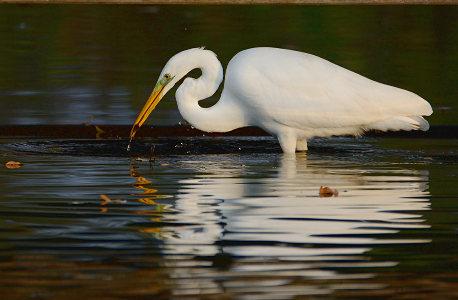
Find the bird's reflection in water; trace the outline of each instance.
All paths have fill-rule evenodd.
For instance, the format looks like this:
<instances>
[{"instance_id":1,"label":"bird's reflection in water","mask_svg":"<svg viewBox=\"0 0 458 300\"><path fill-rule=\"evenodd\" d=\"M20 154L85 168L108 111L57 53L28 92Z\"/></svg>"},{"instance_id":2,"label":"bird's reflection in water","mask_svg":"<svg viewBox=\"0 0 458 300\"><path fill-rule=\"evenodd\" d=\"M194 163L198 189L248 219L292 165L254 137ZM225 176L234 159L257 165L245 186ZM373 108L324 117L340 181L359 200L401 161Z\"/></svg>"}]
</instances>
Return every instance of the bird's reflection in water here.
<instances>
[{"instance_id":1,"label":"bird's reflection in water","mask_svg":"<svg viewBox=\"0 0 458 300\"><path fill-rule=\"evenodd\" d=\"M255 163L245 161L243 157L228 156L223 161L220 155L213 160L208 157L196 158L181 162L183 168L190 169L197 175L193 178L180 180L173 208L176 214L164 214L163 220L191 225L161 228L164 243L163 252L169 264L170 277L181 287L174 290L178 294L194 294L192 287L198 287L210 293L241 287L249 288L258 285L270 285L264 281L232 282L237 278L248 276L268 278L274 286L281 281L280 296L294 276L318 280L347 279L372 277L369 273L345 274L334 269L341 267L388 267L396 265L397 261L369 261L370 255L369 251L381 244L426 243L430 241L400 238L396 235L400 230L428 228L418 211L429 210L429 202L427 189L428 173L419 171L388 167L372 168L350 165L337 161L317 159L307 159L304 153L294 158L283 156L277 166L272 165L269 172L262 161L257 163L263 167L258 169ZM232 264L225 272L207 267L222 257L227 257ZM319 197L319 188L326 185L338 190L340 195L326 198ZM304 295L303 287L311 290L309 294L330 293L328 289L294 286L300 290L295 295ZM189 256L211 258L190 262ZM226 278L224 283L215 284L215 279L219 276ZM377 288L377 286L364 286L361 282L358 288Z\"/></svg>"}]
</instances>

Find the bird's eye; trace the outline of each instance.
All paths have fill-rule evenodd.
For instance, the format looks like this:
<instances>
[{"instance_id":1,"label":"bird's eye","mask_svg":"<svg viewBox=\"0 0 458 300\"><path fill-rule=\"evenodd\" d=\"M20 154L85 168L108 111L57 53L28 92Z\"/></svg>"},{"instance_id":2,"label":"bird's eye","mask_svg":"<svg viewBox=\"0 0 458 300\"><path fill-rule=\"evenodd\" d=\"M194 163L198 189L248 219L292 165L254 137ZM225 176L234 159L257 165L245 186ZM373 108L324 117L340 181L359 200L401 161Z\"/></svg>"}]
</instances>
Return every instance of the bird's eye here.
<instances>
[{"instance_id":1,"label":"bird's eye","mask_svg":"<svg viewBox=\"0 0 458 300\"><path fill-rule=\"evenodd\" d=\"M164 77L165 79L169 79L170 78L170 74L166 73L168 74L165 74Z\"/></svg>"}]
</instances>

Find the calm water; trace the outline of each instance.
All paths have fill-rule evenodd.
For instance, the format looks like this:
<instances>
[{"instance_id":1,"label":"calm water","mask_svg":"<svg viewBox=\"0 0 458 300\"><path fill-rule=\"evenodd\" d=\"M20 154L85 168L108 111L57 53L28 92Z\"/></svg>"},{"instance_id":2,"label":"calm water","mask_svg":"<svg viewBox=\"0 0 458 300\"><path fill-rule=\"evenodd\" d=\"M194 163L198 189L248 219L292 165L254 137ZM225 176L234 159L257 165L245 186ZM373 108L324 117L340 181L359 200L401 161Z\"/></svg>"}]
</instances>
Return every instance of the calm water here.
<instances>
[{"instance_id":1,"label":"calm water","mask_svg":"<svg viewBox=\"0 0 458 300\"><path fill-rule=\"evenodd\" d=\"M312 141L308 155L298 154L295 159L277 153L180 156L157 156L155 160L89 156L27 153L27 141L2 140L2 158L21 161L25 164L19 169L0 168L3 190L0 199L0 292L12 299L152 298L179 298L193 296L213 298L282 299L304 296L356 298L375 297L438 298L445 299L457 296L456 241L456 176L457 140L387 139L336 139ZM338 196L319 197L320 185L338 189ZM107 203L99 196L104 194L113 201ZM55 140L57 153L60 142Z\"/></svg>"},{"instance_id":2,"label":"calm water","mask_svg":"<svg viewBox=\"0 0 458 300\"><path fill-rule=\"evenodd\" d=\"M6 299L172 299L193 298L223 299L354 298L450 299L458 296L456 253L457 245L457 140L448 139L344 138L311 140L309 152L292 159L269 147L256 154L158 156L153 158L110 157L109 147L125 148L124 141L111 140L108 147L100 147L102 141L6 139L0 138L0 295ZM254 46L284 47L312 53L376 80L414 91L430 101L436 112L428 119L432 125L457 125L458 7L408 6L375 7L281 6L144 6L0 5L0 125L69 124L132 124L168 58L180 50L203 45L217 53L224 67L236 52ZM150 124L175 124L181 121L172 90L151 117ZM319 197L320 185L339 191L337 196ZM3 164L13 159L24 164L20 169L7 169ZM252 143L263 148L266 137ZM99 151L79 151L84 147ZM217 93L206 104L219 98Z\"/></svg>"}]
</instances>

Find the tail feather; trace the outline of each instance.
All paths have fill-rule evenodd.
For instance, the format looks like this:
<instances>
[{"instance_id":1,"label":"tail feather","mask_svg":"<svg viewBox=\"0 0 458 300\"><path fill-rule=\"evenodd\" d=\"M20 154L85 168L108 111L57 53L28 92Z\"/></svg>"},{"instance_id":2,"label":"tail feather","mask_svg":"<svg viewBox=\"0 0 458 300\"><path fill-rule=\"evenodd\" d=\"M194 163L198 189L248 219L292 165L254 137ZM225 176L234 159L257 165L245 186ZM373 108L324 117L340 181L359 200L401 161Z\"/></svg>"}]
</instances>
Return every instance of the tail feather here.
<instances>
[{"instance_id":1,"label":"tail feather","mask_svg":"<svg viewBox=\"0 0 458 300\"><path fill-rule=\"evenodd\" d=\"M405 130L403 131L418 130L427 131L429 128L429 124L423 117L419 116L399 116L377 122L372 123L367 126L366 129L372 129L384 131L394 131Z\"/></svg>"},{"instance_id":2,"label":"tail feather","mask_svg":"<svg viewBox=\"0 0 458 300\"><path fill-rule=\"evenodd\" d=\"M419 125L419 130L426 131L428 131L430 127L429 123L421 116L412 116L408 118L410 118L416 121Z\"/></svg>"}]
</instances>

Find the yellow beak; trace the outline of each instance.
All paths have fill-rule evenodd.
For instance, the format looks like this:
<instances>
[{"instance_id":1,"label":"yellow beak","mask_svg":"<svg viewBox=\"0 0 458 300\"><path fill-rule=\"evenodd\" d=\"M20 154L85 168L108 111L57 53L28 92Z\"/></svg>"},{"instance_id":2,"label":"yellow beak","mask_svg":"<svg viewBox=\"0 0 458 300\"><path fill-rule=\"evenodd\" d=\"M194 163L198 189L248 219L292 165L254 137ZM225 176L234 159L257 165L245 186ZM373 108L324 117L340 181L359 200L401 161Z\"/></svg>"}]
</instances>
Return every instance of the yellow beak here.
<instances>
[{"instance_id":1,"label":"yellow beak","mask_svg":"<svg viewBox=\"0 0 458 300\"><path fill-rule=\"evenodd\" d=\"M130 140L127 149L128 151L130 148L130 144L133 138L137 131L143 124L151 113L155 108L162 98L164 89L166 86L173 78L164 79L159 81L156 85L153 91L149 97L146 103L142 109L135 122L131 130L130 135Z\"/></svg>"}]
</instances>

